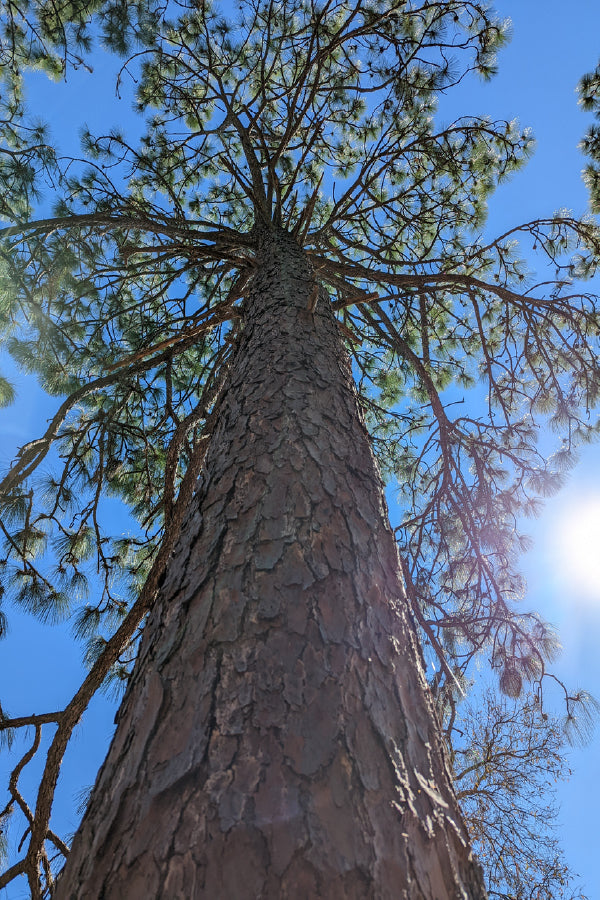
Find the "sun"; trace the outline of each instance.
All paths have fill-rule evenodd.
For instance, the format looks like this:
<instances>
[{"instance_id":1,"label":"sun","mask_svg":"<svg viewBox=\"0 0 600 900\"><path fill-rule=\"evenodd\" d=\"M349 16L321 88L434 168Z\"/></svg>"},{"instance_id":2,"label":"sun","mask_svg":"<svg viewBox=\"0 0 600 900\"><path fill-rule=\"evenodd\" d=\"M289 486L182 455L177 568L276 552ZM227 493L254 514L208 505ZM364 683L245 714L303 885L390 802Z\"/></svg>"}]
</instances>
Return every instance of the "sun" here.
<instances>
[{"instance_id":1,"label":"sun","mask_svg":"<svg viewBox=\"0 0 600 900\"><path fill-rule=\"evenodd\" d=\"M562 581L566 581L580 598L600 603L600 493L586 498L582 498L566 507L556 530L555 538L556 564L560 571Z\"/></svg>"}]
</instances>

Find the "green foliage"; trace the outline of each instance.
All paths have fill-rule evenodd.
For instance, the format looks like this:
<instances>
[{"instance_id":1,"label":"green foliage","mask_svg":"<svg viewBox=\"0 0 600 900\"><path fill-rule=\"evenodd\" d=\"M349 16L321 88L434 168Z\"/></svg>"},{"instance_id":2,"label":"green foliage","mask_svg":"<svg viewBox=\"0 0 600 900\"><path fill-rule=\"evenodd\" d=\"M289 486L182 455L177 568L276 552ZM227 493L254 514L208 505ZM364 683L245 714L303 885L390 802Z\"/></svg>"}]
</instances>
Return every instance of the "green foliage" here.
<instances>
[{"instance_id":1,"label":"green foliage","mask_svg":"<svg viewBox=\"0 0 600 900\"><path fill-rule=\"evenodd\" d=\"M0 407L10 406L14 402L16 395L14 387L7 379L0 375Z\"/></svg>"},{"instance_id":2,"label":"green foliage","mask_svg":"<svg viewBox=\"0 0 600 900\"><path fill-rule=\"evenodd\" d=\"M134 45L152 42L159 20L159 7L157 3L114 0L103 2L99 0L60 0L50 4L36 0L19 0L19 2L6 4L0 22L0 61L5 79L16 85L26 69L38 68L54 79L64 77L68 69L86 65L85 58L91 49L94 36L98 37L107 48L122 55L128 52Z\"/></svg>"},{"instance_id":3,"label":"green foliage","mask_svg":"<svg viewBox=\"0 0 600 900\"><path fill-rule=\"evenodd\" d=\"M593 125L588 130L580 145L580 149L587 156L591 158L584 170L584 178L590 194L592 209L597 213L600 209L600 130L597 125ZM600 115L600 64L594 71L585 75L579 85L579 103L585 111L594 113L597 119Z\"/></svg>"},{"instance_id":4,"label":"green foliage","mask_svg":"<svg viewBox=\"0 0 600 900\"><path fill-rule=\"evenodd\" d=\"M8 859L9 850L7 837L10 814L11 810L8 811L4 810L0 815L0 864L5 865Z\"/></svg>"}]
</instances>

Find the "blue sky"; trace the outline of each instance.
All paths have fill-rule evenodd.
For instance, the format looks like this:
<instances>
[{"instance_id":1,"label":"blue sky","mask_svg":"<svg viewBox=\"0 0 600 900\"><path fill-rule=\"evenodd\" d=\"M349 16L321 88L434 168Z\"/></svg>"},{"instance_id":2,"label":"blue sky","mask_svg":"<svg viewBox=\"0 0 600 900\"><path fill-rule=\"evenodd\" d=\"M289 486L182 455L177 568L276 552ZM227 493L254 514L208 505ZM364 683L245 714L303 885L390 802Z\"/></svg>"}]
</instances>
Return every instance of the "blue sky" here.
<instances>
[{"instance_id":1,"label":"blue sky","mask_svg":"<svg viewBox=\"0 0 600 900\"><path fill-rule=\"evenodd\" d=\"M575 88L582 74L595 68L600 56L600 5L592 0L573 0L568 4L554 0L500 0L494 5L500 14L509 16L513 23L513 40L501 54L499 75L489 84L470 89L469 111L508 117L514 116L532 128L537 141L536 152L527 167L500 189L490 202L489 231L501 232L505 226L548 214L564 206L579 214L587 209L587 196L580 174L585 161L576 147L591 119L577 107ZM571 688L583 687L600 698L600 566L596 565L594 584L580 582L570 570L565 550L564 523L576 524L590 500L600 504L600 449L596 446L586 448L566 487L547 504L545 513L527 529L535 540L535 548L526 555L524 566L529 586L528 608L536 609L557 627L564 651L555 669ZM597 853L597 811L600 806L600 730L598 726L591 744L570 754L575 773L558 791L562 805L561 838L569 864L581 877L581 882L590 900L600 899L600 870ZM596 514L591 553L600 561L600 517Z\"/></svg>"},{"instance_id":2,"label":"blue sky","mask_svg":"<svg viewBox=\"0 0 600 900\"><path fill-rule=\"evenodd\" d=\"M447 100L457 112L518 119L532 128L539 145L530 164L491 199L489 232L501 232L506 226L567 207L578 213L585 211L587 200L580 173L584 162L576 147L591 119L576 106L575 86L583 73L594 68L600 56L600 4L595 0L572 0L568 5L558 0L497 0L496 9L513 20L513 40L500 57L500 74L490 83L465 85L457 98ZM600 568L584 582L569 567L564 529L570 521L572 533L592 500L600 506L600 447L587 448L567 487L548 503L545 513L529 529L537 544L524 560L530 588L527 606L536 609L557 626L565 649L556 670L571 687L584 687L600 698ZM64 707L81 674L80 649L73 646L68 632L55 627L49 642L47 630L30 618L11 613L9 638L0 645L0 699L12 715ZM590 746L572 753L575 775L559 790L562 803L561 836L569 864L579 875L590 900L600 899L600 875L597 862L597 811L600 806L600 732L598 728ZM41 75L34 80L37 109L53 123L54 137L63 144L72 142L81 122L92 126L128 121L129 103L116 104L112 93L96 100L95 86L105 82L102 62L93 75L72 76L66 88L48 84ZM97 697L83 727L79 727L65 760L62 790L66 800L56 807L55 827L60 834L76 828L76 816L69 800L80 787L91 783L106 748L115 708L105 697ZM23 401L0 419L0 463L7 462L12 450L34 436L54 409L56 401L31 391L21 381ZM600 560L600 517L587 523L592 550ZM24 882L16 883L0 894L1 900L16 900L30 895ZM4 783L5 764L0 757L0 783Z\"/></svg>"}]
</instances>

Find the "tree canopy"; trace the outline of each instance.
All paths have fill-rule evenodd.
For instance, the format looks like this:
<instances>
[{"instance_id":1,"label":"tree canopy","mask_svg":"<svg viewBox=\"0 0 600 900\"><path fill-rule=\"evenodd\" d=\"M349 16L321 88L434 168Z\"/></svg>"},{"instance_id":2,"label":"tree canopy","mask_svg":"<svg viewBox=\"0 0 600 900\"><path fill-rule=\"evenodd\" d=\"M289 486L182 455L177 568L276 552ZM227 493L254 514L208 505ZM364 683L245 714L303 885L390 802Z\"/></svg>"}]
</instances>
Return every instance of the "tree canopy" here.
<instances>
[{"instance_id":1,"label":"tree canopy","mask_svg":"<svg viewBox=\"0 0 600 900\"><path fill-rule=\"evenodd\" d=\"M35 811L28 809L15 784L8 807L20 806L31 830L31 846L63 842L48 829L53 792L66 742L90 698L107 677L124 681L211 434L211 414L244 320L244 298L256 267L256 244L265 229L285 229L304 248L329 295L350 353L367 423L382 470L397 486L402 515L397 535L411 607L429 653L439 660L431 685L450 741L475 657L488 658L502 694L517 699L527 681L536 698L526 708L526 721L543 708L543 683L558 644L550 626L521 606L525 587L519 572L523 519L560 485L581 443L596 438L599 384L597 296L580 285L596 272L600 235L594 220L565 213L521 224L492 240L482 237L489 197L528 157L532 141L516 123L466 116L445 123L436 112L438 98L472 74L491 78L508 28L484 3L465 0L244 1L223 16L216 5L189 1L176 4L84 3L4 5L0 53L5 75L0 162L2 201L0 323L3 344L21 369L33 373L57 405L46 429L21 449L0 483L1 577L6 597L48 622L71 618L75 637L83 639L91 674L68 707L59 713L5 719L5 738L18 726L34 725L36 746L42 726L56 726ZM84 66L94 37L124 57L119 81L134 85L140 140L125 133L83 134L81 159L62 158L40 125L29 123L22 93L23 70L34 64L59 77L71 66ZM112 534L106 520L106 496L124 500L138 524L127 537ZM552 271L536 283L521 256L518 241L529 242ZM589 708L584 694L565 691L567 721L577 729ZM547 460L539 446L540 430L549 427L559 435L555 453ZM581 83L585 105L597 111L597 73ZM50 186L55 208L39 213L39 191ZM15 399L10 383L1 378L2 402ZM597 136L592 128L585 147L596 154ZM594 194L598 175L593 162L587 173ZM7 873L28 872L28 856Z\"/></svg>"}]
</instances>

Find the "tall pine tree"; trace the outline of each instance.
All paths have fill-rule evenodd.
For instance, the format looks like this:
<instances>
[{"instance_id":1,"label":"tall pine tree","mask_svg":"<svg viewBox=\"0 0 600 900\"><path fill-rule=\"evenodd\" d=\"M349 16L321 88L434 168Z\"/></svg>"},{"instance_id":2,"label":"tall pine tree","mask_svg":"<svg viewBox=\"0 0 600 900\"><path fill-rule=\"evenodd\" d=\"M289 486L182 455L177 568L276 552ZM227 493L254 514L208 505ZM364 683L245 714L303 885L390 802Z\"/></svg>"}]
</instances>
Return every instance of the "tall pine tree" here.
<instances>
[{"instance_id":1,"label":"tall pine tree","mask_svg":"<svg viewBox=\"0 0 600 900\"><path fill-rule=\"evenodd\" d=\"M135 146L126 135L84 136L85 161L63 163L23 122L17 100L5 122L4 213L13 223L2 232L2 326L10 354L60 400L44 434L24 446L2 481L3 580L14 599L45 619L73 614L76 634L87 639L91 673L64 711L4 721L4 730L32 724L36 751L42 727L55 728L34 810L19 794L17 766L11 798L28 820L27 848L0 883L25 873L34 897L59 897L486 897L453 793L440 723L452 728L454 705L474 655L488 653L504 693L516 697L527 679L540 689L555 640L539 617L519 611L518 518L558 485L578 442L595 434L588 413L598 400L596 299L571 288L570 279L592 274L599 241L595 224L562 214L522 226L492 242L480 239L489 193L525 159L531 139L513 124L465 117L448 124L436 120L436 98L473 71L488 78L505 30L483 3L469 2L252 2L226 20L209 3L181 3L165 9L114 3L108 38L117 50L139 41L123 72L138 79L137 103L148 129ZM93 694L108 676L125 678L135 661L112 746L56 888L46 845L67 849L49 826L53 795L67 741ZM57 67L79 63L73 48L94 32L84 24L99 5L69 4L40 30L44 5L30 4L10 50L12 92L19 91L19 62L31 49ZM518 234L531 238L558 270L551 288L530 287L513 244ZM124 498L140 523L133 537L114 539L103 528L103 496ZM398 480L404 512L395 544L372 448L385 472ZM46 171L60 196L53 216L31 219L31 192ZM562 429L566 438L549 467L535 445L540 420ZM481 380L490 400L481 416L454 401ZM438 674L427 688L416 628L439 659ZM91 567L100 572L101 585L85 600ZM54 459L55 474L40 476L42 462Z\"/></svg>"}]
</instances>

